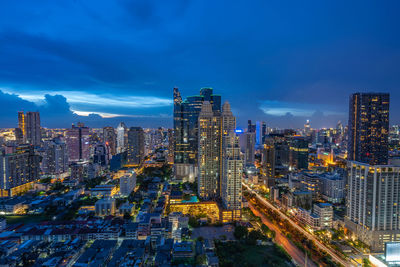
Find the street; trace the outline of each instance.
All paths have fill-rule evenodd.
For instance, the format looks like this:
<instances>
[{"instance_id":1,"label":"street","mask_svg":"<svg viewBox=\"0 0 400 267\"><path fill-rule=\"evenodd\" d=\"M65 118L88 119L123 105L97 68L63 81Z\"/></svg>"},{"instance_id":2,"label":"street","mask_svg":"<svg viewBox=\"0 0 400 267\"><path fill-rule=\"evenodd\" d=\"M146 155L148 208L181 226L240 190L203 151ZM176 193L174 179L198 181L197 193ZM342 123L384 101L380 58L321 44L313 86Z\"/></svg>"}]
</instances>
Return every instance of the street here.
<instances>
[{"instance_id":1,"label":"street","mask_svg":"<svg viewBox=\"0 0 400 267\"><path fill-rule=\"evenodd\" d=\"M256 195L256 196L260 201L263 204L269 208L275 211L277 211L282 218L287 220L292 226L302 233L308 238L313 241L318 248L325 251L331 256L333 260L338 262L344 266L353 266L353 265L336 255L331 249L327 247L318 240L311 234L306 231L298 225L290 218L284 214L277 208L267 201L255 191L248 186L244 183L242 183L249 191Z\"/></svg>"},{"instance_id":2,"label":"street","mask_svg":"<svg viewBox=\"0 0 400 267\"><path fill-rule=\"evenodd\" d=\"M283 247L293 259L296 264L300 266L306 266L305 261L305 254L289 240L286 236L281 233L280 229L267 219L264 214L258 211L253 205L254 204L249 203L249 207L255 215L261 217L262 222L266 225L267 225L269 229L273 230L276 234L275 238L275 242ZM307 260L307 267L312 267L316 266L311 260Z\"/></svg>"}]
</instances>

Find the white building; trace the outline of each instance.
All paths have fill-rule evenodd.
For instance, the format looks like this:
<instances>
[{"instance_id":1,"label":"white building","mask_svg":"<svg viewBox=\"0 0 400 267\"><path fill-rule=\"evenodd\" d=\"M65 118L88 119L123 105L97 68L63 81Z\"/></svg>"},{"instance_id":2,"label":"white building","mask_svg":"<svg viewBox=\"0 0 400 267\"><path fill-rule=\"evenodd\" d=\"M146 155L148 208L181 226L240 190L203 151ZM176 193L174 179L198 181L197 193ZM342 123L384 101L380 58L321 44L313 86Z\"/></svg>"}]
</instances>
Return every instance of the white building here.
<instances>
[{"instance_id":1,"label":"white building","mask_svg":"<svg viewBox=\"0 0 400 267\"><path fill-rule=\"evenodd\" d=\"M120 194L126 196L128 196L134 189L136 185L136 173L132 171L132 173L125 174L124 176L120 177Z\"/></svg>"},{"instance_id":2,"label":"white building","mask_svg":"<svg viewBox=\"0 0 400 267\"><path fill-rule=\"evenodd\" d=\"M348 192L346 200L347 212L345 219L346 227L356 234L359 239L371 247L371 251L376 252L380 252L384 250L385 243L390 242L400 241L400 166L378 165L373 166L368 164L356 162L348 162Z\"/></svg>"},{"instance_id":3,"label":"white building","mask_svg":"<svg viewBox=\"0 0 400 267\"><path fill-rule=\"evenodd\" d=\"M314 213L318 216L320 217L320 227L323 229L327 229L332 228L333 216L333 208L331 204L329 203L316 203L318 204L314 204Z\"/></svg>"}]
</instances>

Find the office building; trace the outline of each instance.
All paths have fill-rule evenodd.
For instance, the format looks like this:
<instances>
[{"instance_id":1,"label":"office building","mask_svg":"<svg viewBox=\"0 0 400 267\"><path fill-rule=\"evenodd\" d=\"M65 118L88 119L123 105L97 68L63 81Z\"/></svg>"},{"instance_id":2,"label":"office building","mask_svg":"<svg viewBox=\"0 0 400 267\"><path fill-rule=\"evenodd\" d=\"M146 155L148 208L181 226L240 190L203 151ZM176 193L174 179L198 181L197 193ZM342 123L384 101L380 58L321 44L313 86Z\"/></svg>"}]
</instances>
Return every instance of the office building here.
<instances>
[{"instance_id":1,"label":"office building","mask_svg":"<svg viewBox=\"0 0 400 267\"><path fill-rule=\"evenodd\" d=\"M335 173L336 174L332 174L326 173L328 174L324 174L320 175L320 180L322 185L321 192L323 198L328 201L335 204L337 203L341 203L344 199L345 195L345 181L343 176L339 174Z\"/></svg>"},{"instance_id":2,"label":"office building","mask_svg":"<svg viewBox=\"0 0 400 267\"><path fill-rule=\"evenodd\" d=\"M128 132L128 136L127 155L127 163L131 165L140 165L143 161L145 156L144 145L145 140L144 139L144 132L142 128L140 127L131 127Z\"/></svg>"},{"instance_id":3,"label":"office building","mask_svg":"<svg viewBox=\"0 0 400 267\"><path fill-rule=\"evenodd\" d=\"M383 251L386 242L400 241L400 167L385 165L369 165L369 164L350 161L348 164L348 190L346 200L346 204L347 210L345 219L346 227L356 234L359 239L370 246L372 252L378 252Z\"/></svg>"},{"instance_id":4,"label":"office building","mask_svg":"<svg viewBox=\"0 0 400 267\"><path fill-rule=\"evenodd\" d=\"M93 156L93 163L102 166L106 166L108 165L111 158L110 147L105 143L96 143L98 144L94 145Z\"/></svg>"},{"instance_id":5,"label":"office building","mask_svg":"<svg viewBox=\"0 0 400 267\"><path fill-rule=\"evenodd\" d=\"M243 162L240 155L240 151L239 138L232 131L228 136L224 136L224 146L223 170L223 174L221 182L221 196L224 208L231 211L231 217L229 221L236 220L240 220L241 216L242 200L242 186L241 182L242 178ZM223 218L224 221L228 221L229 218Z\"/></svg>"},{"instance_id":6,"label":"office building","mask_svg":"<svg viewBox=\"0 0 400 267\"><path fill-rule=\"evenodd\" d=\"M63 173L68 171L68 154L67 150L66 143L59 138L54 138L53 140L44 142L44 155L42 161L43 170L44 174L54 175Z\"/></svg>"},{"instance_id":7,"label":"office building","mask_svg":"<svg viewBox=\"0 0 400 267\"><path fill-rule=\"evenodd\" d=\"M261 125L261 145L263 145L264 144L267 133L267 127L265 122L262 122Z\"/></svg>"},{"instance_id":8,"label":"office building","mask_svg":"<svg viewBox=\"0 0 400 267\"><path fill-rule=\"evenodd\" d=\"M133 170L132 172L126 174L121 177L120 178L120 194L124 196L129 196L129 195L134 189L136 185L136 174Z\"/></svg>"},{"instance_id":9,"label":"office building","mask_svg":"<svg viewBox=\"0 0 400 267\"><path fill-rule=\"evenodd\" d=\"M13 153L6 153L5 147L0 150L0 173L1 177L0 182L0 197L14 196L31 188L33 183L34 182L39 179L40 165L40 156L35 154L33 145L24 144L26 145L19 145Z\"/></svg>"},{"instance_id":10,"label":"office building","mask_svg":"<svg viewBox=\"0 0 400 267\"><path fill-rule=\"evenodd\" d=\"M15 128L15 139L17 144L23 144L25 143L24 138L23 131L19 128Z\"/></svg>"},{"instance_id":11,"label":"office building","mask_svg":"<svg viewBox=\"0 0 400 267\"><path fill-rule=\"evenodd\" d=\"M221 143L222 139L221 120L221 116L214 114L212 105L209 101L204 101L199 117L199 133L198 154L199 158L198 160L199 168L198 191L201 198L206 199L213 199L219 197L220 186L221 164Z\"/></svg>"},{"instance_id":12,"label":"office building","mask_svg":"<svg viewBox=\"0 0 400 267\"><path fill-rule=\"evenodd\" d=\"M256 131L256 125L251 123L253 122L250 120L248 120L248 123L247 132L251 132L255 133Z\"/></svg>"},{"instance_id":13,"label":"office building","mask_svg":"<svg viewBox=\"0 0 400 267\"><path fill-rule=\"evenodd\" d=\"M290 150L288 138L283 134L270 134L265 137L263 150L262 151L262 165L266 174L266 176L271 178L278 177L282 177L288 173L289 164L289 160Z\"/></svg>"},{"instance_id":14,"label":"office building","mask_svg":"<svg viewBox=\"0 0 400 267\"><path fill-rule=\"evenodd\" d=\"M308 141L303 137L297 136L295 136L290 139L289 167L294 170L299 170L308 169L308 158L309 154Z\"/></svg>"},{"instance_id":15,"label":"office building","mask_svg":"<svg viewBox=\"0 0 400 267\"><path fill-rule=\"evenodd\" d=\"M115 155L117 152L117 136L113 127L108 126L103 128L103 140L105 144L105 145L109 147L109 151L111 155Z\"/></svg>"},{"instance_id":16,"label":"office building","mask_svg":"<svg viewBox=\"0 0 400 267\"><path fill-rule=\"evenodd\" d=\"M241 159L240 150L239 137L235 134L236 120L231 111L230 104L226 101L222 108L222 151L221 160L222 164L221 193L220 193L224 208L222 221L232 221L241 219L242 193L242 185L241 185L243 166L243 160Z\"/></svg>"},{"instance_id":17,"label":"office building","mask_svg":"<svg viewBox=\"0 0 400 267\"><path fill-rule=\"evenodd\" d=\"M18 113L19 127L17 128L20 128L24 136L23 141L29 144L31 144L35 146L40 146L41 142L41 135L40 116L39 112L27 112L25 115L22 111Z\"/></svg>"},{"instance_id":18,"label":"office building","mask_svg":"<svg viewBox=\"0 0 400 267\"><path fill-rule=\"evenodd\" d=\"M261 147L264 143L264 141L266 133L266 123L262 121L256 121L255 129L256 135L256 146L257 148Z\"/></svg>"},{"instance_id":19,"label":"office building","mask_svg":"<svg viewBox=\"0 0 400 267\"><path fill-rule=\"evenodd\" d=\"M18 112L18 127L22 133L22 142L20 143L26 143L26 130L25 115L23 111L19 111L21 112ZM20 136L20 132L19 135L19 141L21 141Z\"/></svg>"},{"instance_id":20,"label":"office building","mask_svg":"<svg viewBox=\"0 0 400 267\"><path fill-rule=\"evenodd\" d=\"M241 151L244 155L244 161L246 165L253 165L255 160L255 153L256 137L256 133L254 132L245 132L241 134L240 135L240 143Z\"/></svg>"},{"instance_id":21,"label":"office building","mask_svg":"<svg viewBox=\"0 0 400 267\"><path fill-rule=\"evenodd\" d=\"M73 123L71 128L67 130L66 137L66 141L68 153L68 158L69 162L88 161L90 156L89 129L88 127L85 127L83 123L78 123L76 127Z\"/></svg>"},{"instance_id":22,"label":"office building","mask_svg":"<svg viewBox=\"0 0 400 267\"><path fill-rule=\"evenodd\" d=\"M174 96L174 175L175 179L183 181L190 180L197 176L198 170L198 155L199 131L198 120L202 105L204 101L208 101L211 105L214 112L221 112L221 96L213 94L213 88L202 88L200 91L200 95L190 96L183 100L179 91L178 88L174 88L173 98Z\"/></svg>"},{"instance_id":23,"label":"office building","mask_svg":"<svg viewBox=\"0 0 400 267\"><path fill-rule=\"evenodd\" d=\"M270 137L266 137L264 141L263 149L262 154L262 166L265 172L266 177L271 178L275 178L275 159L276 161L275 154L275 141L274 139Z\"/></svg>"},{"instance_id":24,"label":"office building","mask_svg":"<svg viewBox=\"0 0 400 267\"><path fill-rule=\"evenodd\" d=\"M348 145L348 160L366 163L373 165L381 165L388 164L388 144L389 122L389 94L385 93L356 93L351 95L349 106L349 113L348 130L349 134Z\"/></svg>"},{"instance_id":25,"label":"office building","mask_svg":"<svg viewBox=\"0 0 400 267\"><path fill-rule=\"evenodd\" d=\"M320 228L323 229L328 229L332 228L333 218L333 209L332 204L328 203L315 203L313 207L313 211L320 219Z\"/></svg>"},{"instance_id":26,"label":"office building","mask_svg":"<svg viewBox=\"0 0 400 267\"><path fill-rule=\"evenodd\" d=\"M120 122L117 128L117 152L120 153L125 151L126 150L127 142L127 134L128 130L125 124L126 123Z\"/></svg>"}]
</instances>

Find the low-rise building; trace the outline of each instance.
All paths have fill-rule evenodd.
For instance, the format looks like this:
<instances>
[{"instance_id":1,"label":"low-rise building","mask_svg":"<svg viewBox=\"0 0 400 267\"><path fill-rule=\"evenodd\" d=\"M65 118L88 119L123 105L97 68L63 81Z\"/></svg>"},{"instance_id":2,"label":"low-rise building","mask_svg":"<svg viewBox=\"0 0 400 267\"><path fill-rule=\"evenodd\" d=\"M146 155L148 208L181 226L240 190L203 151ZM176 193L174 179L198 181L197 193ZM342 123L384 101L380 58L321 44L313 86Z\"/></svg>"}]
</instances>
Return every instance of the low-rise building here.
<instances>
[{"instance_id":1,"label":"low-rise building","mask_svg":"<svg viewBox=\"0 0 400 267\"><path fill-rule=\"evenodd\" d=\"M108 185L98 185L94 188L91 189L91 196L100 198L107 197L111 197L115 195L118 191L118 189L115 185L111 184L106 184Z\"/></svg>"},{"instance_id":2,"label":"low-rise building","mask_svg":"<svg viewBox=\"0 0 400 267\"><path fill-rule=\"evenodd\" d=\"M320 227L323 229L327 229L332 228L333 216L333 209L332 204L328 203L316 203L318 204L314 204L313 209L314 209L314 213L320 217Z\"/></svg>"},{"instance_id":3,"label":"low-rise building","mask_svg":"<svg viewBox=\"0 0 400 267\"><path fill-rule=\"evenodd\" d=\"M96 216L102 216L115 215L116 207L115 199L111 198L106 198L96 201L95 206L95 212Z\"/></svg>"}]
</instances>

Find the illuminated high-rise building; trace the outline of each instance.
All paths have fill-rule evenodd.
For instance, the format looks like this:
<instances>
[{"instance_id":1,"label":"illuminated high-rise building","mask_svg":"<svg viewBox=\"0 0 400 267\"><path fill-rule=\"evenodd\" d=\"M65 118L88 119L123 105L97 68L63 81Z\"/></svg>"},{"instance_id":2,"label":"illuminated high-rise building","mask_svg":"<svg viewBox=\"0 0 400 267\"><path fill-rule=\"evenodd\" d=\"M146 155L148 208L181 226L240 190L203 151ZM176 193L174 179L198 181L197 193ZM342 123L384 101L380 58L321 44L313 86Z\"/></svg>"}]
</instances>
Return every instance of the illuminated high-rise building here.
<instances>
[{"instance_id":1,"label":"illuminated high-rise building","mask_svg":"<svg viewBox=\"0 0 400 267\"><path fill-rule=\"evenodd\" d=\"M15 151L12 153L7 153L5 148L0 149L0 173L1 177L0 182L0 197L15 196L15 195L28 190L32 187L33 182L39 179L40 163L40 156L35 154L33 145L26 144L17 146Z\"/></svg>"},{"instance_id":2,"label":"illuminated high-rise building","mask_svg":"<svg viewBox=\"0 0 400 267\"><path fill-rule=\"evenodd\" d=\"M14 133L15 135L15 139L17 144L22 144L24 143L24 139L23 130L22 132L21 128L15 128Z\"/></svg>"},{"instance_id":3,"label":"illuminated high-rise building","mask_svg":"<svg viewBox=\"0 0 400 267\"><path fill-rule=\"evenodd\" d=\"M223 136L227 136L234 132L236 128L236 119L231 110L231 107L228 101L227 101L223 104L222 111L222 132Z\"/></svg>"},{"instance_id":4,"label":"illuminated high-rise building","mask_svg":"<svg viewBox=\"0 0 400 267\"><path fill-rule=\"evenodd\" d=\"M26 138L26 142L35 146L40 146L41 142L41 131L40 120L40 116L39 112L27 112L24 117L25 124Z\"/></svg>"},{"instance_id":5,"label":"illuminated high-rise building","mask_svg":"<svg viewBox=\"0 0 400 267\"><path fill-rule=\"evenodd\" d=\"M272 137L266 137L264 141L263 149L262 154L262 165L266 175L269 178L275 178L275 162L276 158L275 153L275 139Z\"/></svg>"},{"instance_id":6,"label":"illuminated high-rise building","mask_svg":"<svg viewBox=\"0 0 400 267\"><path fill-rule=\"evenodd\" d=\"M308 142L306 138L299 136L295 136L290 138L290 143L289 162L289 166L293 169L297 170L308 169L308 161L309 151Z\"/></svg>"},{"instance_id":7,"label":"illuminated high-rise building","mask_svg":"<svg viewBox=\"0 0 400 267\"><path fill-rule=\"evenodd\" d=\"M22 143L25 143L26 141L26 130L25 115L23 111L19 111L21 112L18 112L18 128L21 130L22 134ZM20 135L19 136L20 138Z\"/></svg>"},{"instance_id":8,"label":"illuminated high-rise building","mask_svg":"<svg viewBox=\"0 0 400 267\"><path fill-rule=\"evenodd\" d=\"M199 171L198 188L199 196L204 199L214 199L220 196L220 192L221 162L222 162L221 155L221 145L222 139L221 118L220 114L214 114L211 103L207 101L204 101L199 117L199 127L198 158Z\"/></svg>"},{"instance_id":9,"label":"illuminated high-rise building","mask_svg":"<svg viewBox=\"0 0 400 267\"><path fill-rule=\"evenodd\" d=\"M89 151L90 144L89 139L90 137L89 132L89 128L85 127L83 123L79 123L76 127L73 123L71 128L67 130L66 137L66 141L68 153L68 158L69 162L74 162L85 161L89 160L90 154L90 149Z\"/></svg>"},{"instance_id":10,"label":"illuminated high-rise building","mask_svg":"<svg viewBox=\"0 0 400 267\"><path fill-rule=\"evenodd\" d=\"M126 150L127 142L127 128L125 124L126 123L120 122L117 128L117 153L120 153L125 151Z\"/></svg>"},{"instance_id":11,"label":"illuminated high-rise building","mask_svg":"<svg viewBox=\"0 0 400 267\"><path fill-rule=\"evenodd\" d=\"M265 139L267 134L267 129L266 122L263 121L261 124L261 145L264 144Z\"/></svg>"},{"instance_id":12,"label":"illuminated high-rise building","mask_svg":"<svg viewBox=\"0 0 400 267\"><path fill-rule=\"evenodd\" d=\"M373 166L365 163L350 161L348 164L348 170L346 206L346 215L345 219L346 227L356 234L357 238L370 246L372 252L379 252L383 251L385 243L395 241L400 242L400 190L400 166L378 165Z\"/></svg>"},{"instance_id":13,"label":"illuminated high-rise building","mask_svg":"<svg viewBox=\"0 0 400 267\"><path fill-rule=\"evenodd\" d=\"M194 177L196 177L198 172L198 146L199 138L198 134L199 130L198 122L199 115L203 102L207 101L211 104L213 112L221 112L221 96L213 94L213 88L201 88L200 95L190 96L183 100L179 91L178 88L174 88L174 144L175 148L174 155L174 175L177 180L188 180L193 181Z\"/></svg>"},{"instance_id":14,"label":"illuminated high-rise building","mask_svg":"<svg viewBox=\"0 0 400 267\"><path fill-rule=\"evenodd\" d=\"M103 138L104 142L109 149L111 155L115 155L117 151L117 136L113 127L108 126L103 128Z\"/></svg>"},{"instance_id":15,"label":"illuminated high-rise building","mask_svg":"<svg viewBox=\"0 0 400 267\"><path fill-rule=\"evenodd\" d=\"M349 135L348 144L348 160L355 161L366 163L373 165L383 165L388 163L388 145L389 123L389 99L390 97L388 93L357 93L350 95L349 112L348 131Z\"/></svg>"},{"instance_id":16,"label":"illuminated high-rise building","mask_svg":"<svg viewBox=\"0 0 400 267\"><path fill-rule=\"evenodd\" d=\"M255 134L256 130L256 125L252 124L252 121L250 120L248 120L248 125L247 132L254 132Z\"/></svg>"},{"instance_id":17,"label":"illuminated high-rise building","mask_svg":"<svg viewBox=\"0 0 400 267\"><path fill-rule=\"evenodd\" d=\"M145 143L144 132L142 128L140 127L131 127L128 132L128 137L127 156L127 160L128 164L136 165L140 165L143 162L145 154Z\"/></svg>"},{"instance_id":18,"label":"illuminated high-rise building","mask_svg":"<svg viewBox=\"0 0 400 267\"><path fill-rule=\"evenodd\" d=\"M222 168L221 166L220 196L225 210L222 214L222 218L224 222L236 220L240 220L241 218L242 195L241 184L243 165L243 160L241 159L240 150L239 137L235 134L236 124L236 119L233 115L229 103L225 102L222 108L222 143L221 160Z\"/></svg>"},{"instance_id":19,"label":"illuminated high-rise building","mask_svg":"<svg viewBox=\"0 0 400 267\"><path fill-rule=\"evenodd\" d=\"M68 155L66 145L60 138L55 138L52 140L44 142L44 155L42 160L43 172L51 175L63 173L68 171Z\"/></svg>"},{"instance_id":20,"label":"illuminated high-rise building","mask_svg":"<svg viewBox=\"0 0 400 267\"><path fill-rule=\"evenodd\" d=\"M256 133L254 132L245 132L240 135L240 142L241 150L244 155L244 160L246 165L253 165L255 160L255 153L256 137Z\"/></svg>"},{"instance_id":21,"label":"illuminated high-rise building","mask_svg":"<svg viewBox=\"0 0 400 267\"><path fill-rule=\"evenodd\" d=\"M311 130L310 121L308 120L306 120L306 123L304 125L304 133L307 137L308 136L311 134Z\"/></svg>"}]
</instances>

